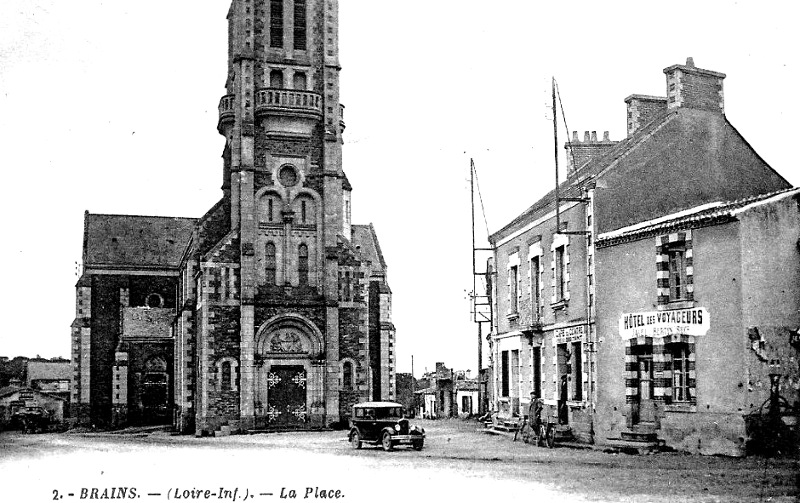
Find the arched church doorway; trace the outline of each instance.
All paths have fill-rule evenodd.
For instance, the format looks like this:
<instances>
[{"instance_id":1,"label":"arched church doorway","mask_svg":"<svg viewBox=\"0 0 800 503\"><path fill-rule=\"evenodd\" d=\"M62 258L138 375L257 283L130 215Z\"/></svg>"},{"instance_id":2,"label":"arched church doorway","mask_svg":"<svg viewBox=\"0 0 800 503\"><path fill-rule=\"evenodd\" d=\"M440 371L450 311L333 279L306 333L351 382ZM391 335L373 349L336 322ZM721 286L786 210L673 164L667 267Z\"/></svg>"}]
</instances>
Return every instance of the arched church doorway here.
<instances>
[{"instance_id":1,"label":"arched church doorway","mask_svg":"<svg viewBox=\"0 0 800 503\"><path fill-rule=\"evenodd\" d=\"M299 315L281 315L268 321L257 331L255 352L256 374L254 400L257 428L276 429L301 429L320 425L324 418L323 383L324 365L318 365L322 352L322 337L318 329L307 319Z\"/></svg>"}]
</instances>

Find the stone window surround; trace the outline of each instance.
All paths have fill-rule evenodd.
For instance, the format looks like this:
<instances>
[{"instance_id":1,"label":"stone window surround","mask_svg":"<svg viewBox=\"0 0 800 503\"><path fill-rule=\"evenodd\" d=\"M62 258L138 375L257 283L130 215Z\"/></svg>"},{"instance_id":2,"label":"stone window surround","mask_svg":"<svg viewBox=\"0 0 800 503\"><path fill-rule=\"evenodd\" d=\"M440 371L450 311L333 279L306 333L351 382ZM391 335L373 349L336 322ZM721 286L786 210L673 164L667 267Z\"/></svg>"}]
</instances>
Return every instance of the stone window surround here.
<instances>
[{"instance_id":1,"label":"stone window surround","mask_svg":"<svg viewBox=\"0 0 800 503\"><path fill-rule=\"evenodd\" d=\"M528 270L529 288L529 292L531 300L531 320L535 322L539 321L542 315L544 286L543 285L543 278L544 266L543 261L544 253L540 240L529 245L528 256L529 272ZM533 271L533 261L538 257L538 271ZM538 284L538 291L534 296L533 285ZM538 281L534 282L534 274L537 274ZM537 300L536 305L534 305L534 300Z\"/></svg>"},{"instance_id":2,"label":"stone window surround","mask_svg":"<svg viewBox=\"0 0 800 503\"><path fill-rule=\"evenodd\" d=\"M551 267L552 274L551 283L552 291L551 300L551 304L555 310L570 300L570 291L569 284L570 280L569 267L570 263L569 252L569 238L567 234L555 233L553 239L550 249L552 254ZM558 292L556 264L556 256L558 248L563 248L563 292L559 292ZM558 298L560 293L562 298Z\"/></svg>"},{"instance_id":3,"label":"stone window surround","mask_svg":"<svg viewBox=\"0 0 800 503\"><path fill-rule=\"evenodd\" d=\"M656 236L655 240L656 250L656 280L657 306L658 310L684 308L690 308L694 306L694 279L692 230L687 230L664 235ZM670 279L668 247L682 244L684 248L683 265L685 269L684 275L686 292L684 298L676 299L670 299Z\"/></svg>"},{"instance_id":4,"label":"stone window surround","mask_svg":"<svg viewBox=\"0 0 800 503\"><path fill-rule=\"evenodd\" d=\"M238 391L238 359L231 357L223 357L216 361L216 387L217 391ZM231 371L230 389L222 389L223 375L222 369L224 363L229 363Z\"/></svg>"},{"instance_id":5,"label":"stone window surround","mask_svg":"<svg viewBox=\"0 0 800 503\"><path fill-rule=\"evenodd\" d=\"M695 368L696 354L696 341L694 336L677 334L669 337L659 338L640 338L627 340L625 346L625 365L624 378L626 389L626 403L632 403L637 401L639 395L637 347L650 346L653 364L654 400L664 405L664 410L670 412L696 412L697 399L696 392L696 372ZM673 400L672 381L672 351L676 344L685 344L687 355L685 374L687 380L688 400L678 402Z\"/></svg>"},{"instance_id":6,"label":"stone window surround","mask_svg":"<svg viewBox=\"0 0 800 503\"><path fill-rule=\"evenodd\" d=\"M356 362L353 358L345 357L340 360L339 365L339 377L340 385L342 390L351 391L356 391L358 367ZM348 362L351 366L351 382L348 387L348 384L344 380L344 367Z\"/></svg>"},{"instance_id":7,"label":"stone window surround","mask_svg":"<svg viewBox=\"0 0 800 503\"><path fill-rule=\"evenodd\" d=\"M520 265L519 251L517 249L508 255L507 274L507 301L508 305L507 312L508 317L512 318L518 316L518 309L520 304L521 290L519 269ZM511 295L512 291L512 287L511 283L512 277L512 269L514 269L516 273L516 284L514 290L517 298L512 301Z\"/></svg>"}]
</instances>

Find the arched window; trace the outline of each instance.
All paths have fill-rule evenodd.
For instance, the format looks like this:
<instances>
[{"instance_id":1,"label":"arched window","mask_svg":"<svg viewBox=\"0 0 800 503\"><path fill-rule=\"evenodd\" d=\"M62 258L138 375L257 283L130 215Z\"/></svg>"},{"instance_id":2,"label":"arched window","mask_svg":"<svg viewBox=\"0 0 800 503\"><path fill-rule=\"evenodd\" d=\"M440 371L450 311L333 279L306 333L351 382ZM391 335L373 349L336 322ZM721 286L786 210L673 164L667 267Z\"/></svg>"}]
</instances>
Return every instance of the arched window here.
<instances>
[{"instance_id":1,"label":"arched window","mask_svg":"<svg viewBox=\"0 0 800 503\"><path fill-rule=\"evenodd\" d=\"M223 361L221 365L221 386L222 390L226 391L231 389L232 380L231 361Z\"/></svg>"},{"instance_id":2,"label":"arched window","mask_svg":"<svg viewBox=\"0 0 800 503\"><path fill-rule=\"evenodd\" d=\"M282 89L284 86L284 78L282 70L272 70L270 73L270 87L275 88Z\"/></svg>"},{"instance_id":3,"label":"arched window","mask_svg":"<svg viewBox=\"0 0 800 503\"><path fill-rule=\"evenodd\" d=\"M238 389L237 383L238 375L238 363L235 358L229 357L224 357L216 362L216 384L215 386L218 391L237 391Z\"/></svg>"},{"instance_id":4,"label":"arched window","mask_svg":"<svg viewBox=\"0 0 800 503\"><path fill-rule=\"evenodd\" d=\"M345 390L353 390L353 365L350 361L345 361L342 368L343 388Z\"/></svg>"},{"instance_id":5,"label":"arched window","mask_svg":"<svg viewBox=\"0 0 800 503\"><path fill-rule=\"evenodd\" d=\"M301 225L316 225L316 205L314 200L307 194L300 194L292 203L292 209L295 213L296 217L296 222Z\"/></svg>"},{"instance_id":6,"label":"arched window","mask_svg":"<svg viewBox=\"0 0 800 503\"><path fill-rule=\"evenodd\" d=\"M281 219L280 212L282 208L280 196L271 193L263 196L260 202L260 209L261 213L260 220L266 223L279 223Z\"/></svg>"},{"instance_id":7,"label":"arched window","mask_svg":"<svg viewBox=\"0 0 800 503\"><path fill-rule=\"evenodd\" d=\"M307 80L305 72L295 72L293 76L293 88L296 90L306 90L307 86Z\"/></svg>"},{"instance_id":8,"label":"arched window","mask_svg":"<svg viewBox=\"0 0 800 503\"><path fill-rule=\"evenodd\" d=\"M308 286L308 280L309 266L308 247L304 244L299 245L298 262L298 268L299 286Z\"/></svg>"},{"instance_id":9,"label":"arched window","mask_svg":"<svg viewBox=\"0 0 800 503\"><path fill-rule=\"evenodd\" d=\"M277 263L276 258L276 248L274 243L268 242L265 247L265 260L266 282L270 285L274 285L277 283L276 272L276 267Z\"/></svg>"}]
</instances>

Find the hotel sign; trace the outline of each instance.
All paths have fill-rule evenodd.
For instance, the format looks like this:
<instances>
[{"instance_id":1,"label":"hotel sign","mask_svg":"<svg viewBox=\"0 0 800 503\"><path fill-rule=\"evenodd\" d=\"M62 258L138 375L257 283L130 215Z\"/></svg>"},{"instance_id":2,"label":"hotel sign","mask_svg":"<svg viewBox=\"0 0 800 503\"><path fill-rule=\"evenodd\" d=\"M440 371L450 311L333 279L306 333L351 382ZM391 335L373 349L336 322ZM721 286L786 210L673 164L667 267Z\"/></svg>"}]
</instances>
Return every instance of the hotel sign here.
<instances>
[{"instance_id":1,"label":"hotel sign","mask_svg":"<svg viewBox=\"0 0 800 503\"><path fill-rule=\"evenodd\" d=\"M628 313L621 315L619 322L619 331L622 338L627 340L639 337L668 337L674 335L690 335L694 336L705 335L710 327L710 316L705 308L698 308L648 312Z\"/></svg>"},{"instance_id":2,"label":"hotel sign","mask_svg":"<svg viewBox=\"0 0 800 503\"><path fill-rule=\"evenodd\" d=\"M586 325L583 324L565 328L554 329L554 336L556 344L560 344L579 341L583 340L586 333Z\"/></svg>"}]
</instances>

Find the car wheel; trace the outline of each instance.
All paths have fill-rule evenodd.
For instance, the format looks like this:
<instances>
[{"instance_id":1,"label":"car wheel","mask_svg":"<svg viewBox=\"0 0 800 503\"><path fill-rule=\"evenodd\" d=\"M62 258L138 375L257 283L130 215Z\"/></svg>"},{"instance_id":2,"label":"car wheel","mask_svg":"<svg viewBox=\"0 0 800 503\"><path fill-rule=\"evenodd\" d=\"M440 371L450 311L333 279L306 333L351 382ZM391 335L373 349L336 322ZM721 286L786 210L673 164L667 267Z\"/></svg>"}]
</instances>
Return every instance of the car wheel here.
<instances>
[{"instance_id":1,"label":"car wheel","mask_svg":"<svg viewBox=\"0 0 800 503\"><path fill-rule=\"evenodd\" d=\"M382 436L382 446L385 451L392 451L393 447L391 438L391 434L388 432L384 432Z\"/></svg>"},{"instance_id":2,"label":"car wheel","mask_svg":"<svg viewBox=\"0 0 800 503\"><path fill-rule=\"evenodd\" d=\"M349 440L351 445L353 449L360 449L362 446L361 438L359 433L356 429L356 431L351 432Z\"/></svg>"},{"instance_id":3,"label":"car wheel","mask_svg":"<svg viewBox=\"0 0 800 503\"><path fill-rule=\"evenodd\" d=\"M412 444L413 449L417 451L421 451L423 448L424 442L423 440L419 440L417 441L413 441Z\"/></svg>"}]
</instances>

